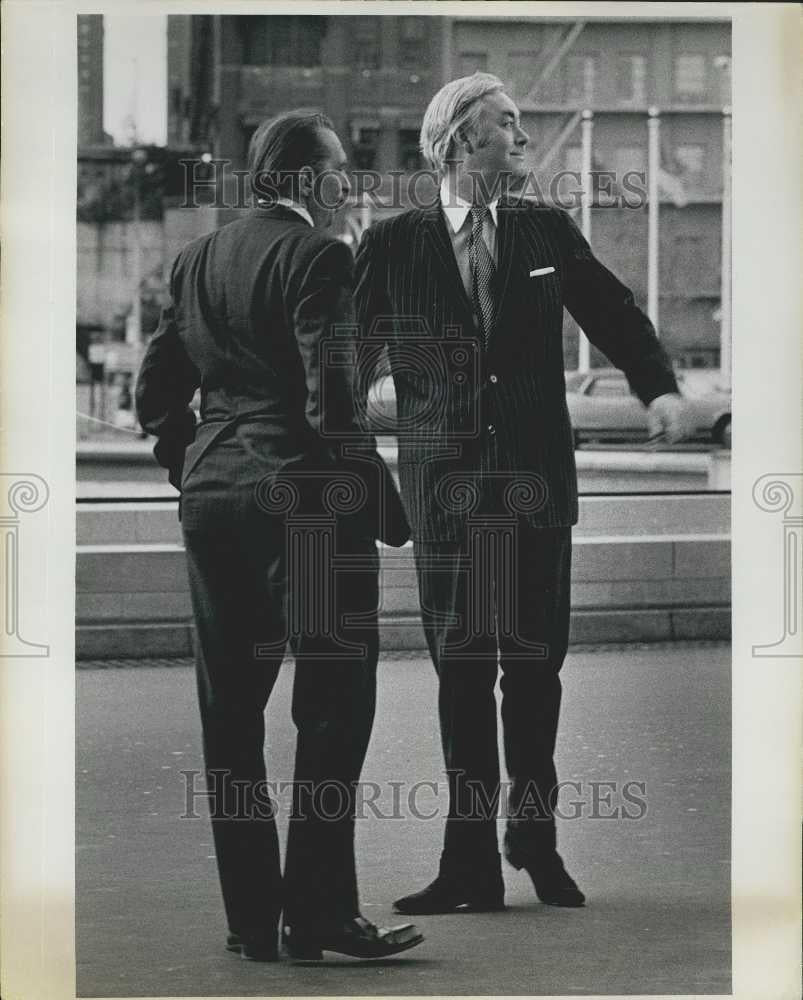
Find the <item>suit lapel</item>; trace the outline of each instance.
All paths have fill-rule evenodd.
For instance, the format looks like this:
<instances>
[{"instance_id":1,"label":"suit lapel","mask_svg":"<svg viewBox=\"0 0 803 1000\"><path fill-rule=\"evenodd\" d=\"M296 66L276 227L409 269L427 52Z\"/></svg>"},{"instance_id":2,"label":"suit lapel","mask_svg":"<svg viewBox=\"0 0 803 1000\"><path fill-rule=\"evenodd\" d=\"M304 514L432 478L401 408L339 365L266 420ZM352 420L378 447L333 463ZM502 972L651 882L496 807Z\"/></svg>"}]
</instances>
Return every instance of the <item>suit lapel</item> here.
<instances>
[{"instance_id":1,"label":"suit lapel","mask_svg":"<svg viewBox=\"0 0 803 1000\"><path fill-rule=\"evenodd\" d=\"M435 206L425 211L425 237L429 252L434 261L435 269L442 280L446 295L454 305L463 310L469 319L469 328L473 330L473 307L465 291L455 258L454 250L439 201ZM497 216L498 224L496 312L495 327L503 318L510 279L519 251L519 237L517 221L517 208L515 204L500 202ZM495 338L495 330L491 336L491 344Z\"/></svg>"},{"instance_id":2,"label":"suit lapel","mask_svg":"<svg viewBox=\"0 0 803 1000\"><path fill-rule=\"evenodd\" d=\"M425 237L428 249L435 263L435 267L442 280L446 298L451 300L453 304L467 313L469 317L473 317L473 310L462 281L455 257L454 250L439 201L436 205L425 211ZM469 328L473 329L473 319L470 319Z\"/></svg>"},{"instance_id":3,"label":"suit lapel","mask_svg":"<svg viewBox=\"0 0 803 1000\"><path fill-rule=\"evenodd\" d=\"M497 217L498 221L497 286L496 318L497 324L502 318L511 275L517 258L518 236L518 230L515 207L500 201L498 208Z\"/></svg>"}]
</instances>

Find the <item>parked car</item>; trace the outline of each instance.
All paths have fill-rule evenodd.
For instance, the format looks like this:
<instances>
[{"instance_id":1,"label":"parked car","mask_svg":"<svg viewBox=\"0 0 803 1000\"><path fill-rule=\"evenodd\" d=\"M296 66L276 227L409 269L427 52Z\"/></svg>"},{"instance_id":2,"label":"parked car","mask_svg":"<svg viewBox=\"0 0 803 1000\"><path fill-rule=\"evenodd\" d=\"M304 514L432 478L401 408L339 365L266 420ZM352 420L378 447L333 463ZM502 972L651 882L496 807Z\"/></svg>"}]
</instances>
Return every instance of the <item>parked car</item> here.
<instances>
[{"instance_id":1,"label":"parked car","mask_svg":"<svg viewBox=\"0 0 803 1000\"><path fill-rule=\"evenodd\" d=\"M631 390L623 373L614 368L597 368L585 373L571 372L566 375L566 396L576 444L591 441L645 441L648 437L647 410ZM676 375L681 393L689 402L695 417L695 431L691 440L715 444L729 448L731 443L731 394L721 386L720 371L711 369L677 370Z\"/></svg>"},{"instance_id":2,"label":"parked car","mask_svg":"<svg viewBox=\"0 0 803 1000\"><path fill-rule=\"evenodd\" d=\"M598 368L585 373L566 372L566 398L573 427L576 446L585 442L638 442L648 439L647 409L631 391L624 375L616 368ZM721 387L719 370L709 369L689 369L675 372L682 394L689 400L696 418L696 432L691 440L731 447L731 396ZM376 434L394 434L396 422L396 403L393 379L388 375L377 380L368 390L367 415Z\"/></svg>"}]
</instances>

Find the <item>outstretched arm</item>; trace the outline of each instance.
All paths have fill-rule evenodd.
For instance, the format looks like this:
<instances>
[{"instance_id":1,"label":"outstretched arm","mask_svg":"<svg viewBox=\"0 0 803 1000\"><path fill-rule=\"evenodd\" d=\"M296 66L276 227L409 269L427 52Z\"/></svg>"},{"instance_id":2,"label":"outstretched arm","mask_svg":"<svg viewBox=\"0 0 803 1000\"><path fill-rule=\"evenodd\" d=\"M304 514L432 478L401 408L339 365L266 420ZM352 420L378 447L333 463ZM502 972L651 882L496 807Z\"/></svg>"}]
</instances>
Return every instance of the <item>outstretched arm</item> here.
<instances>
[{"instance_id":1,"label":"outstretched arm","mask_svg":"<svg viewBox=\"0 0 803 1000\"><path fill-rule=\"evenodd\" d=\"M568 213L560 212L561 238L565 272L564 283L564 304L587 336L626 376L633 390L648 409L650 433L664 433L670 442L675 442L689 435L693 429L690 413L679 392L670 359L660 342L651 321L636 304L632 292L594 256L590 246Z\"/></svg>"}]
</instances>

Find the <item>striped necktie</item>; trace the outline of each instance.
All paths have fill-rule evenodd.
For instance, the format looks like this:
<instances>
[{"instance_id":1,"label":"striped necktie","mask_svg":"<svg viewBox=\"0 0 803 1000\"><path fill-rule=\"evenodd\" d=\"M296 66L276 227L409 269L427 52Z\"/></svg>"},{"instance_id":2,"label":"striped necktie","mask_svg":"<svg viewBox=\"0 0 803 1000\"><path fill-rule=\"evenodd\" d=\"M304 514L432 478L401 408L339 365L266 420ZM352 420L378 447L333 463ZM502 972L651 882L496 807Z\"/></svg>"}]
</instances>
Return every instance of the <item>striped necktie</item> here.
<instances>
[{"instance_id":1,"label":"striped necktie","mask_svg":"<svg viewBox=\"0 0 803 1000\"><path fill-rule=\"evenodd\" d=\"M487 351L493 326L495 313L494 282L496 267L483 236L483 224L489 209L485 206L473 206L471 210L472 226L468 249L471 278L473 306L481 326L484 345Z\"/></svg>"}]
</instances>

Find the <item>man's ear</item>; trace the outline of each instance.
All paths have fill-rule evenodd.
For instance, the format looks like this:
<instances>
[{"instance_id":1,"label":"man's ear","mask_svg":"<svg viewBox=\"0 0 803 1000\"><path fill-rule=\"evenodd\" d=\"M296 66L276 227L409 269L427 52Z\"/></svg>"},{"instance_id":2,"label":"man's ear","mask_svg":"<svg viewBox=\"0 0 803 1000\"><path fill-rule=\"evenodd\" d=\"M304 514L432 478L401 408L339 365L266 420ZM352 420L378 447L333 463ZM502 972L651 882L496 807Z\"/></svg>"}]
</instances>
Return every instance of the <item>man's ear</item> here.
<instances>
[{"instance_id":1,"label":"man's ear","mask_svg":"<svg viewBox=\"0 0 803 1000\"><path fill-rule=\"evenodd\" d=\"M313 193L314 179L314 173L312 167L305 165L299 169L298 176L298 185L299 197L304 198L309 196Z\"/></svg>"},{"instance_id":2,"label":"man's ear","mask_svg":"<svg viewBox=\"0 0 803 1000\"><path fill-rule=\"evenodd\" d=\"M473 149L471 141L468 136L465 129L461 128L457 133L458 140L465 146L468 153L471 154L473 153Z\"/></svg>"}]
</instances>

